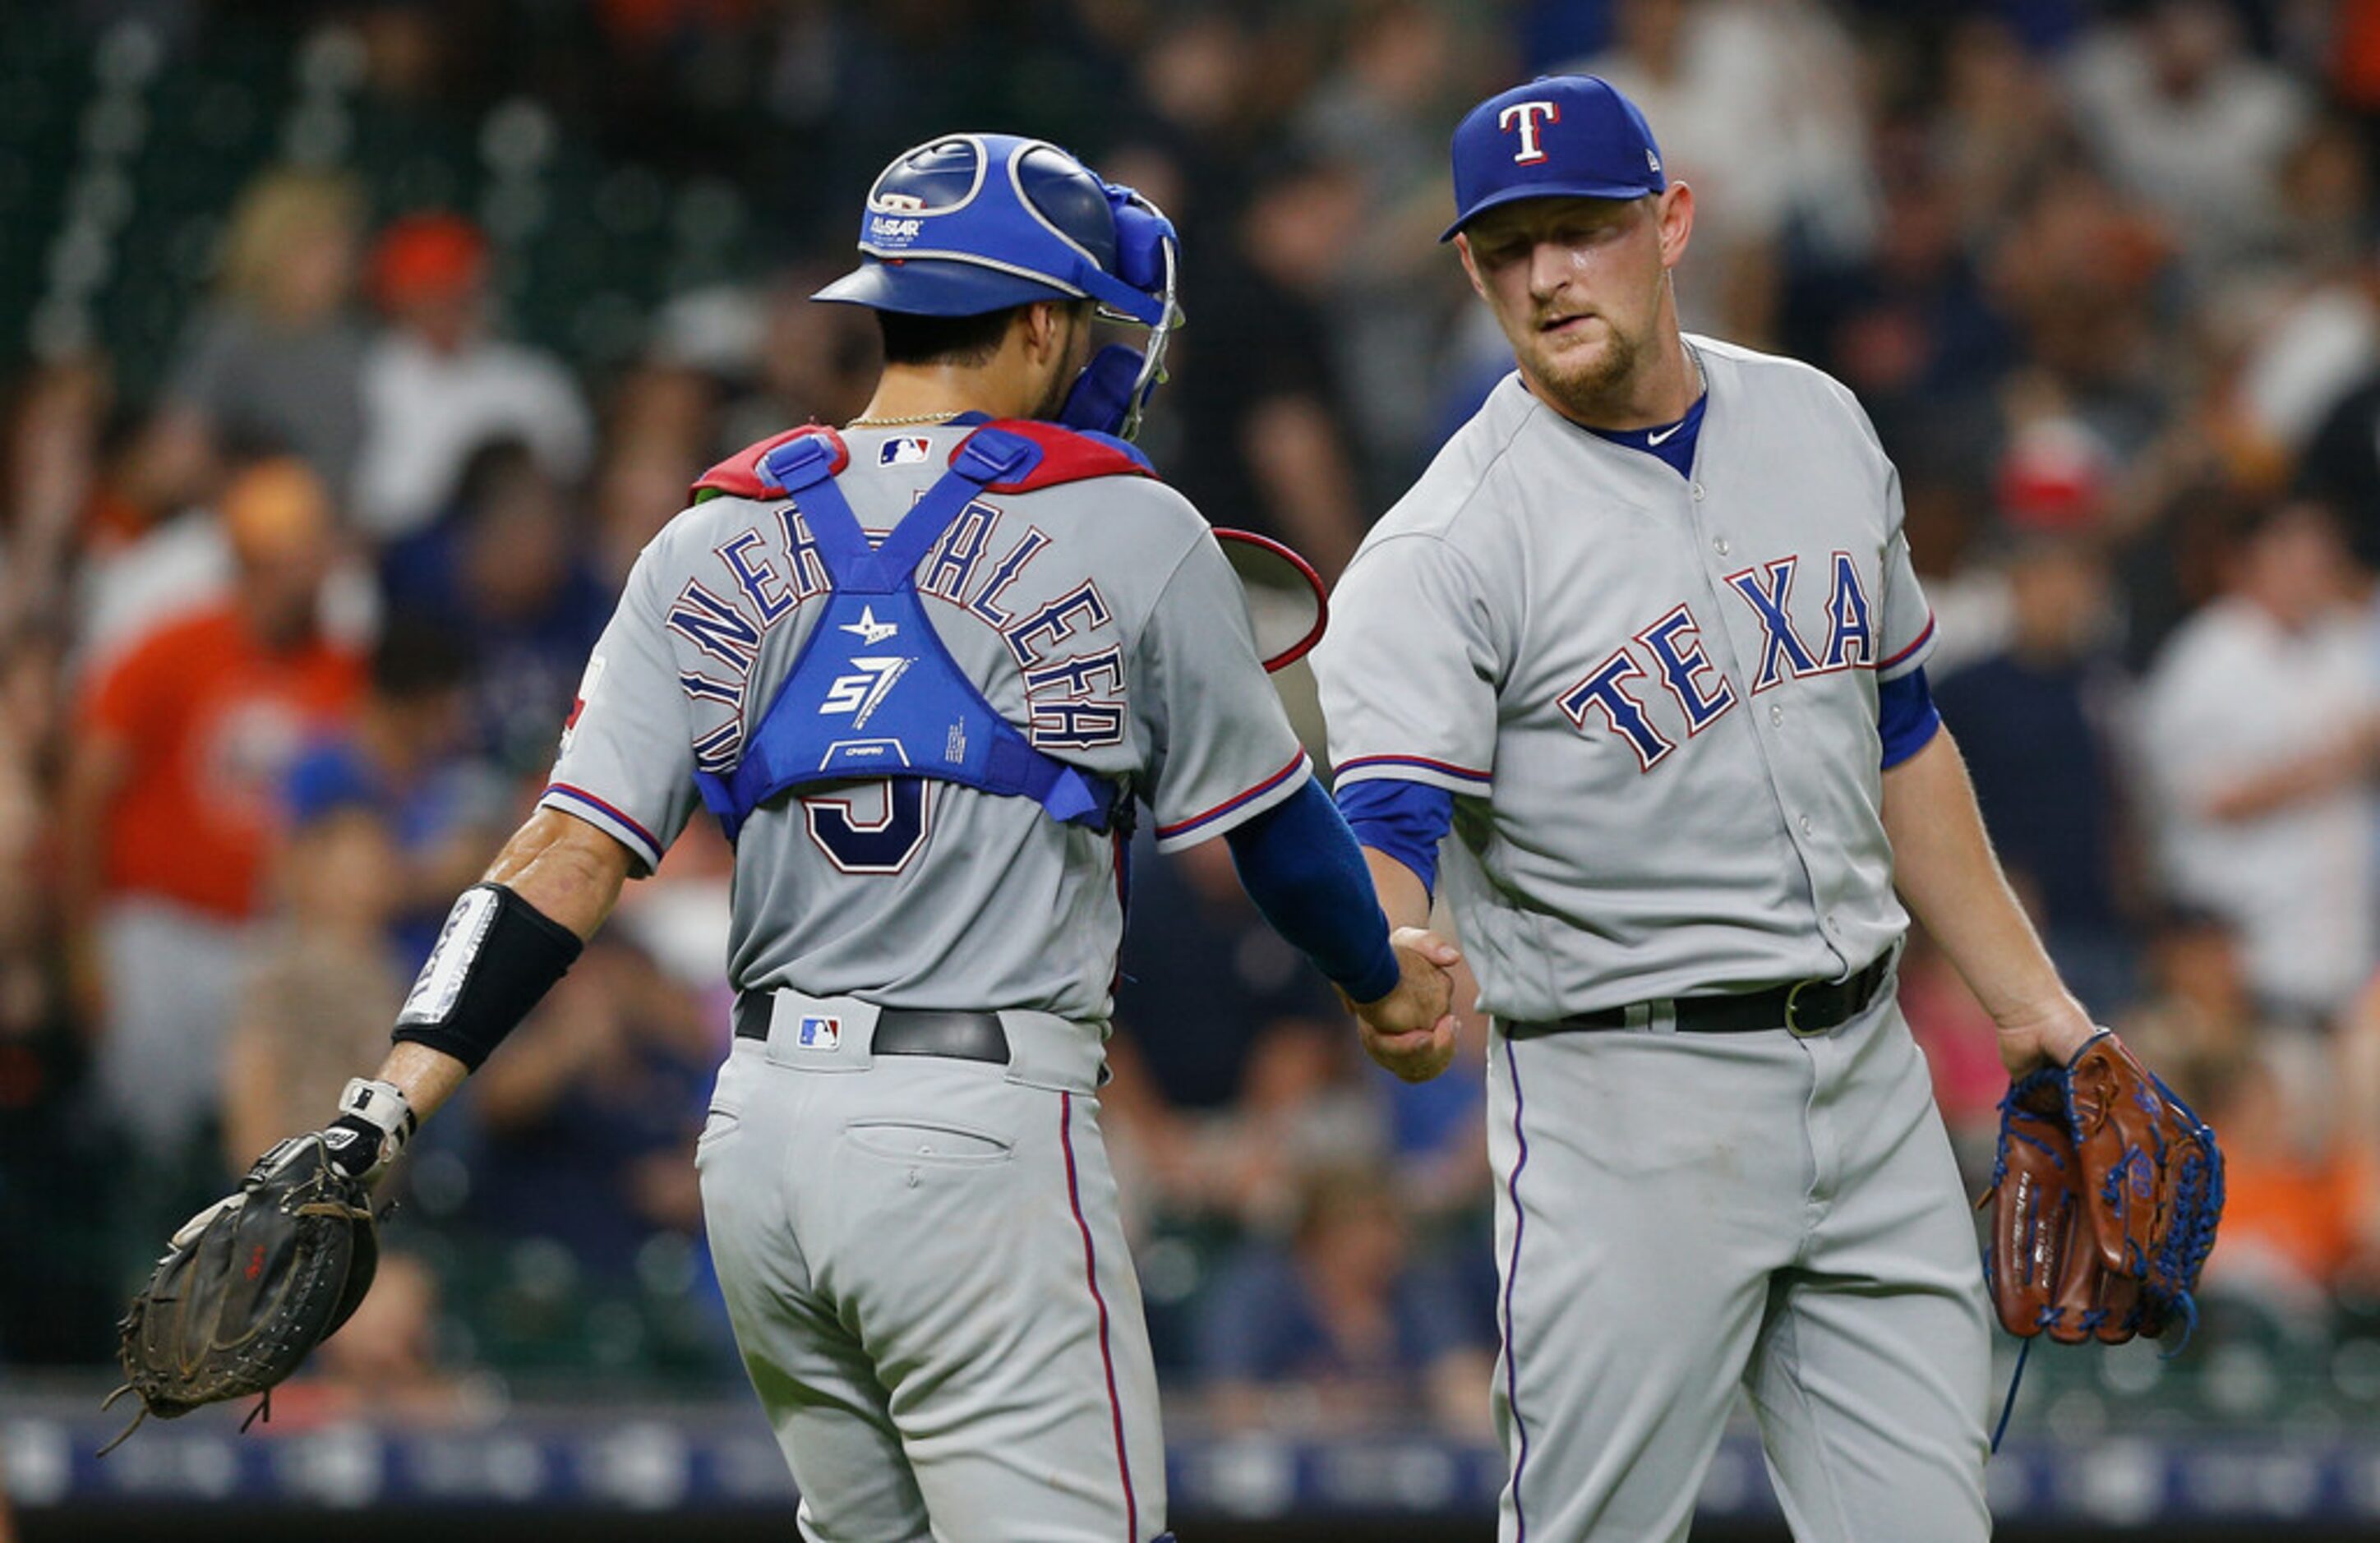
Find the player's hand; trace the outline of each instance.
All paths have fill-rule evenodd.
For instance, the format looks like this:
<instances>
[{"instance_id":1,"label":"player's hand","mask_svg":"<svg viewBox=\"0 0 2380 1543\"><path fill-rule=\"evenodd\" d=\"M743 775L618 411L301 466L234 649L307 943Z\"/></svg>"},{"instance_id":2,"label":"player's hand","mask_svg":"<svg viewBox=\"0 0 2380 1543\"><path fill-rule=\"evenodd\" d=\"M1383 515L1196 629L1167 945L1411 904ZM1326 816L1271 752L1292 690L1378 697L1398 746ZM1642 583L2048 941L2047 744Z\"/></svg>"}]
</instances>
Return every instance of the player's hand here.
<instances>
[{"instance_id":1,"label":"player's hand","mask_svg":"<svg viewBox=\"0 0 2380 1543\"><path fill-rule=\"evenodd\" d=\"M1393 931L1390 941L1402 971L1399 985L1387 995L1370 1003L1354 1004L1364 1048L1370 1058L1405 1081L1417 1083L1436 1077L1450 1065L1456 1049L1456 1020L1451 1011L1453 980L1448 972L1462 960L1461 953L1451 942L1425 929L1407 927Z\"/></svg>"},{"instance_id":2,"label":"player's hand","mask_svg":"<svg viewBox=\"0 0 2380 1543\"><path fill-rule=\"evenodd\" d=\"M419 1123L401 1090L389 1082L357 1077L350 1080L341 1095L336 1117L318 1135L331 1163L348 1177L370 1184L401 1154ZM259 1171L293 1143L285 1142L259 1160Z\"/></svg>"},{"instance_id":3,"label":"player's hand","mask_svg":"<svg viewBox=\"0 0 2380 1543\"><path fill-rule=\"evenodd\" d=\"M2013 1079L2046 1065L2066 1066L2098 1029L2085 1011L2070 998L2036 1016L2002 1023L1998 1028L1998 1045L2002 1062Z\"/></svg>"}]
</instances>

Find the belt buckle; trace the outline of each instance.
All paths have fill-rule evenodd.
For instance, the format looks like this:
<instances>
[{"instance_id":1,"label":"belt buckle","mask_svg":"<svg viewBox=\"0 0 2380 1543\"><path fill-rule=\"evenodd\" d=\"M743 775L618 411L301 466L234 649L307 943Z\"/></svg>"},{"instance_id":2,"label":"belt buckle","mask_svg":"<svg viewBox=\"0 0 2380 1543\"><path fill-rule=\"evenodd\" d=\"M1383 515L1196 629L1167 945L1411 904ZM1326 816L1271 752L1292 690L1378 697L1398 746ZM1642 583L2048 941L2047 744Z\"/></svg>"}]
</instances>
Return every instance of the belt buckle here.
<instances>
[{"instance_id":1,"label":"belt buckle","mask_svg":"<svg viewBox=\"0 0 2380 1543\"><path fill-rule=\"evenodd\" d=\"M1796 1021L1800 998L1805 990L1822 983L1813 978L1805 978L1797 982L1789 990L1784 1008L1785 1027L1790 1033L1799 1038L1817 1037L1827 1032L1826 1027L1815 1026L1806 1028Z\"/></svg>"}]
</instances>

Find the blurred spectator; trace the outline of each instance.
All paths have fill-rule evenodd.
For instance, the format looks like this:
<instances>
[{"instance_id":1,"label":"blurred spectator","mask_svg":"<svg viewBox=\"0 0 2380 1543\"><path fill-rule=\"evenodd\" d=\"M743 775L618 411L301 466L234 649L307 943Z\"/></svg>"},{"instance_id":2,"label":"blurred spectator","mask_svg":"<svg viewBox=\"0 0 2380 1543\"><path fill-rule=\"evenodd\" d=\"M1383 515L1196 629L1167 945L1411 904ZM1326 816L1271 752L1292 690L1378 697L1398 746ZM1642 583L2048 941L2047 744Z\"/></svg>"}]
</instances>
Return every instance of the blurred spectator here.
<instances>
[{"instance_id":1,"label":"blurred spectator","mask_svg":"<svg viewBox=\"0 0 2380 1543\"><path fill-rule=\"evenodd\" d=\"M1662 152L1667 175L1693 185L1697 195L1694 238L1678 274L1680 312L1689 326L1758 347L1772 342L1783 247L1790 233L1836 261L1857 256L1873 237L1874 196L1864 155L1865 129L1859 93L1843 88L1853 73L1851 42L1824 7L1800 0L1615 0L1612 46L1570 67L1608 79L1642 107Z\"/></svg>"},{"instance_id":2,"label":"blurred spectator","mask_svg":"<svg viewBox=\"0 0 2380 1543\"><path fill-rule=\"evenodd\" d=\"M356 485L356 516L361 527L384 541L429 525L453 497L468 457L491 440L513 439L531 447L543 472L560 483L576 482L589 468L593 436L591 418L573 379L557 360L540 351L489 336L488 251L479 229L453 214L421 213L400 219L382 235L370 260L373 296L390 323L372 344L361 369L364 434Z\"/></svg>"},{"instance_id":3,"label":"blurred spectator","mask_svg":"<svg viewBox=\"0 0 2380 1543\"><path fill-rule=\"evenodd\" d=\"M2240 285L2252 295L2238 388L2240 410L2249 427L2271 447L2291 456L2301 453L2337 405L2380 364L2380 256L2372 249L2372 176L2362 141L2350 127L2334 119L2322 124L2291 158L2284 186L2285 210L2295 223L2289 240L2299 261L2264 285Z\"/></svg>"},{"instance_id":4,"label":"blurred spectator","mask_svg":"<svg viewBox=\"0 0 2380 1543\"><path fill-rule=\"evenodd\" d=\"M1208 843L1160 857L1151 837L1143 834L1132 852L1131 914L1116 992L1118 1035L1134 1042L1161 1097L1172 1107L1214 1111L1233 1101L1256 1041L1276 1027L1295 1024L1328 1029L1346 1020L1325 982L1301 966L1298 957L1265 923L1236 880L1227 844Z\"/></svg>"},{"instance_id":5,"label":"blurred spectator","mask_svg":"<svg viewBox=\"0 0 2380 1543\"><path fill-rule=\"evenodd\" d=\"M100 361L83 358L35 372L10 407L6 449L6 480L0 487L0 632L14 632L21 626L60 626L67 620L67 576L81 517L99 497L102 441L112 399L106 371Z\"/></svg>"},{"instance_id":6,"label":"blurred spectator","mask_svg":"<svg viewBox=\"0 0 2380 1543\"><path fill-rule=\"evenodd\" d=\"M1973 10L1950 23L1940 44L1938 98L1927 94L1924 79L1912 82L1912 102L1923 123L1929 158L1945 184L1961 240L1973 251L1996 237L2007 215L2020 201L2018 190L2037 180L2046 167L2072 154L2062 99L2055 81L2004 17Z\"/></svg>"},{"instance_id":7,"label":"blurred spectator","mask_svg":"<svg viewBox=\"0 0 2380 1543\"><path fill-rule=\"evenodd\" d=\"M219 263L216 298L195 320L169 378L144 456L145 477L161 506L171 509L205 494L220 454L285 452L300 457L341 497L350 486L364 431L359 385L365 334L348 311L363 217L362 195L349 177L334 173L285 169L267 173L248 185L231 213Z\"/></svg>"},{"instance_id":8,"label":"blurred spectator","mask_svg":"<svg viewBox=\"0 0 2380 1543\"><path fill-rule=\"evenodd\" d=\"M2352 1269L2380 1260L2380 1168L2374 1132L2351 1128L2340 1119L2349 1099L2323 1057L2292 1066L2283 1045L2267 1041L2183 1074L2199 1112L2220 1134L2225 1161L2222 1230L2206 1267L2203 1291L2209 1300L2236 1300L2302 1331L2326 1328L2332 1292Z\"/></svg>"},{"instance_id":9,"label":"blurred spectator","mask_svg":"<svg viewBox=\"0 0 2380 1543\"><path fill-rule=\"evenodd\" d=\"M220 1068L225 1165L235 1172L288 1134L317 1127L358 1067L374 1064L382 1052L405 990L387 932L398 901L401 869L398 844L381 813L361 797L321 797L296 814L277 865L276 917L248 951L249 966Z\"/></svg>"},{"instance_id":10,"label":"blurred spectator","mask_svg":"<svg viewBox=\"0 0 2380 1543\"><path fill-rule=\"evenodd\" d=\"M1290 1249L1251 1243L1226 1269L1202 1306L1197 1367L1208 1385L1214 1419L1225 1428L1276 1427L1316 1435L1397 1428L1419 1419L1431 1428L1476 1440L1490 1434L1488 1391L1494 1353L1490 1315L1464 1296L1445 1273L1414 1258L1397 1193L1370 1169L1341 1165L1311 1173L1301 1182L1298 1220Z\"/></svg>"},{"instance_id":11,"label":"blurred spectator","mask_svg":"<svg viewBox=\"0 0 2380 1543\"><path fill-rule=\"evenodd\" d=\"M479 447L463 471L458 506L451 518L391 550L382 566L391 608L409 612L469 639L477 662L470 711L470 747L508 775L537 775L546 769L589 653L611 614L612 600L572 505L529 448L518 441L499 441Z\"/></svg>"},{"instance_id":12,"label":"blurred spectator","mask_svg":"<svg viewBox=\"0 0 2380 1543\"><path fill-rule=\"evenodd\" d=\"M2009 1077L1999 1057L1997 1025L1975 999L1945 954L1921 928L1912 928L1898 966L1899 1001L1914 1039L1925 1054L1936 1100L1963 1172L1978 1185L1987 1182L1997 1147L1999 1122L1998 1102L2008 1090Z\"/></svg>"},{"instance_id":13,"label":"blurred spectator","mask_svg":"<svg viewBox=\"0 0 2380 1543\"><path fill-rule=\"evenodd\" d=\"M1437 443L1429 437L1429 396L1412 386L1430 373L1444 334L1468 298L1460 273L1436 243L1450 199L1445 131L1474 94L1468 31L1435 0L1372 0L1346 17L1340 67L1314 88L1295 119L1296 142L1358 172L1362 205L1353 241L1342 256L1326 304L1332 354L1353 438L1363 453L1356 471L1367 508L1381 508L1418 473Z\"/></svg>"},{"instance_id":14,"label":"blurred spectator","mask_svg":"<svg viewBox=\"0 0 2380 1543\"><path fill-rule=\"evenodd\" d=\"M298 462L283 458L250 467L225 492L223 516L238 570L231 597L158 628L93 682L81 703L63 796L66 909L80 989L92 1005L103 1090L139 1148L161 1160L194 1135L213 1104L222 1045L288 769L305 743L348 712L362 681L361 661L321 634L317 607L333 553L333 505L321 480Z\"/></svg>"},{"instance_id":15,"label":"blurred spectator","mask_svg":"<svg viewBox=\"0 0 2380 1543\"><path fill-rule=\"evenodd\" d=\"M1898 175L1888 180L1879 237L1867 261L1815 269L1796 287L1790 311L1787 342L1852 386L1889 443L1937 445L1971 432L1974 421L1997 414L1991 396L2013 355L2011 328L1988 298L1961 234L1952 190L1911 146Z\"/></svg>"},{"instance_id":16,"label":"blurred spectator","mask_svg":"<svg viewBox=\"0 0 2380 1543\"><path fill-rule=\"evenodd\" d=\"M1196 1123L1191 1151L1196 1199L1203 1208L1259 1233L1279 1235L1296 1224L1301 1176L1336 1162L1361 1162L1378 1169L1389 1163L1391 1134L1375 1070L1360 1054L1354 1032L1342 1023L1289 1019L1267 1028L1247 1049L1238 1097L1232 1105Z\"/></svg>"},{"instance_id":17,"label":"blurred spectator","mask_svg":"<svg viewBox=\"0 0 2380 1543\"><path fill-rule=\"evenodd\" d=\"M2323 500L2344 518L2347 538L2357 559L2368 568L2380 569L2380 372L2365 376L2328 409L2313 431L2300 464L2300 486L2307 495ZM2380 275L2380 261L2375 261L2374 275Z\"/></svg>"},{"instance_id":18,"label":"blurred spectator","mask_svg":"<svg viewBox=\"0 0 2380 1543\"><path fill-rule=\"evenodd\" d=\"M643 950L614 930L594 942L540 1012L474 1077L472 1109L487 1138L472 1174L474 1214L494 1233L516 1239L543 1237L562 1244L586 1273L614 1280L631 1276L640 1245L658 1233L698 1233L702 1215L691 1150L703 1124L711 1080L725 1046L724 1017L706 1013L698 998L661 972Z\"/></svg>"},{"instance_id":19,"label":"blurred spectator","mask_svg":"<svg viewBox=\"0 0 2380 1543\"><path fill-rule=\"evenodd\" d=\"M41 1240L41 1246L0 1249L0 1360L14 1365L60 1365L102 1357L113 1343L115 1287L112 1237L92 1196L103 1194L121 1161L84 1112L89 1049L68 1009L52 873L57 836L53 821L50 752L55 729L56 650L37 636L0 634L0 1237Z\"/></svg>"},{"instance_id":20,"label":"blurred spectator","mask_svg":"<svg viewBox=\"0 0 2380 1543\"><path fill-rule=\"evenodd\" d=\"M2119 685L2105 650L2108 598L2105 569L2085 535L2051 529L2016 536L2004 564L2011 604L2011 634L2004 650L1942 678L1933 689L1945 723L1956 734L2003 865L2028 905L2067 982L2096 1013L2114 1013L2129 997L2131 986L2130 947L2118 897L2119 809L2108 720Z\"/></svg>"},{"instance_id":21,"label":"blurred spectator","mask_svg":"<svg viewBox=\"0 0 2380 1543\"><path fill-rule=\"evenodd\" d=\"M2082 165L2061 163L2040 176L2000 225L1985 270L1995 305L2014 321L2023 363L2002 380L2001 395L2011 402L2008 416L2022 420L2058 414L2073 417L2120 460L2146 449L2168 421L2175 377L2153 301L2168 256L2164 235L2097 176Z\"/></svg>"},{"instance_id":22,"label":"blurred spectator","mask_svg":"<svg viewBox=\"0 0 2380 1543\"><path fill-rule=\"evenodd\" d=\"M2149 1064L2183 1068L2239 1058L2261 1030L2236 929L2214 913L2176 906L2159 920L2145 950L2145 994L2117 1021L2126 1039Z\"/></svg>"},{"instance_id":23,"label":"blurred spectator","mask_svg":"<svg viewBox=\"0 0 2380 1543\"><path fill-rule=\"evenodd\" d=\"M1296 1174L1336 1153L1389 1154L1388 1106L1360 1056L1345 1014L1324 983L1263 922L1236 880L1227 845L1211 842L1160 857L1146 835L1134 850L1132 907L1116 993L1115 1083L1102 1097L1115 1105L1117 1146L1148 1175L1156 1209L1278 1231L1290 1224Z\"/></svg>"},{"instance_id":24,"label":"blurred spectator","mask_svg":"<svg viewBox=\"0 0 2380 1543\"><path fill-rule=\"evenodd\" d=\"M1384 1106L1394 1165L1390 1171L1404 1210L1418 1224L1428 1225L1451 1219L1487 1220L1493 1181L1487 1150L1486 1089L1488 1019L1475 1008L1476 983L1466 964L1455 966L1452 1002L1458 1020L1458 1048L1452 1063L1439 1076L1419 1085L1403 1083L1378 1067L1372 1079Z\"/></svg>"},{"instance_id":25,"label":"blurred spectator","mask_svg":"<svg viewBox=\"0 0 2380 1543\"><path fill-rule=\"evenodd\" d=\"M844 271L842 262L799 264L758 286L713 288L680 296L654 319L653 367L678 373L705 389L698 419L665 409L658 415L615 403L606 447L623 436L672 438L685 447L676 479L683 485L693 468L805 421L841 424L862 412L873 381L880 342L865 314L849 307L813 303L808 297ZM645 407L651 383L633 383L622 396ZM706 395L713 392L721 398L715 411Z\"/></svg>"},{"instance_id":26,"label":"blurred spectator","mask_svg":"<svg viewBox=\"0 0 2380 1543\"><path fill-rule=\"evenodd\" d=\"M2311 103L2305 88L2284 72L2245 53L2232 8L2219 0L2155 0L2138 19L2104 23L2071 52L2066 73L2077 119L2102 164L2118 185L2161 212L2200 276L2215 264L2269 249L2281 233L2279 185L2282 165L2308 125Z\"/></svg>"},{"instance_id":27,"label":"blurred spectator","mask_svg":"<svg viewBox=\"0 0 2380 1543\"><path fill-rule=\"evenodd\" d=\"M1181 422L1183 442L1167 475L1216 524L1254 529L1288 543L1332 580L1351 558L1367 525L1338 406L1343 396L1331 367L1332 346L1322 310L1356 234L1362 186L1351 167L1342 163L1283 158L1272 162L1242 213L1231 240L1205 252L1185 243L1184 292L1197 319L1175 341L1177 383L1161 399Z\"/></svg>"},{"instance_id":28,"label":"blurred spectator","mask_svg":"<svg viewBox=\"0 0 2380 1543\"><path fill-rule=\"evenodd\" d=\"M2141 747L2163 870L2173 898L2226 917L2240 929L2250 980L2271 1011L2320 1021L2361 988L2374 958L2374 808L2369 778L2380 743L2380 699L2368 629L2354 604L2355 568L2332 518L2321 505L2302 502L2259 506L2235 533L2224 595L2180 626L2145 683Z\"/></svg>"},{"instance_id":29,"label":"blurred spectator","mask_svg":"<svg viewBox=\"0 0 2380 1543\"><path fill-rule=\"evenodd\" d=\"M344 1326L310 1358L304 1376L274 1392L274 1426L297 1431L357 1421L431 1428L485 1423L500 1412L501 1404L487 1387L443 1369L437 1351L441 1295L438 1280L424 1261L413 1254L382 1250L369 1294Z\"/></svg>"},{"instance_id":30,"label":"blurred spectator","mask_svg":"<svg viewBox=\"0 0 2380 1543\"><path fill-rule=\"evenodd\" d=\"M637 555L668 520L686 506L691 477L719 457L807 419L807 416L779 419L770 398L748 398L740 405L766 417L753 419L750 432L737 439L728 414L713 405L733 365L720 357L698 366L666 355L629 372L613 391L606 411L607 427L592 499L601 570L612 589L623 585ZM853 309L818 304L810 310L832 311ZM838 424L858 410L828 419Z\"/></svg>"},{"instance_id":31,"label":"blurred spectator","mask_svg":"<svg viewBox=\"0 0 2380 1543\"><path fill-rule=\"evenodd\" d=\"M297 829L343 808L360 808L381 821L393 846L385 857L390 938L399 967L409 972L426 958L455 894L477 880L513 823L511 795L502 779L461 754L468 738L471 662L468 638L426 620L401 614L390 619L372 652L368 689L343 732L308 750L291 769L286 794L291 822Z\"/></svg>"}]
</instances>

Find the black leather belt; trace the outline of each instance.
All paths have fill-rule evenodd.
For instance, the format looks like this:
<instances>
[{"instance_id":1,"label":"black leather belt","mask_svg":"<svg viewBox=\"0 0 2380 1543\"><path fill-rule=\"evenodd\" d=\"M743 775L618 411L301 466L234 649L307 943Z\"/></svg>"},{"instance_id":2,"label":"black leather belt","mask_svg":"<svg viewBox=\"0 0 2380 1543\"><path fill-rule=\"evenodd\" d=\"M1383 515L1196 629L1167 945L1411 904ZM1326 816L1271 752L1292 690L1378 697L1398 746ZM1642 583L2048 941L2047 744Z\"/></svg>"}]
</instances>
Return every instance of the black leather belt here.
<instances>
[{"instance_id":1,"label":"black leather belt","mask_svg":"<svg viewBox=\"0 0 2380 1543\"><path fill-rule=\"evenodd\" d=\"M1679 1032L1741 1033L1783 1028L1803 1037L1827 1032L1864 1012L1890 970L1893 954L1889 951L1844 981L1806 980L1751 992L1677 998L1670 1001ZM1628 1027L1629 1008L1612 1008L1576 1015L1550 1023L1515 1024L1506 1026L1507 1036L1524 1037L1561 1032L1610 1030Z\"/></svg>"},{"instance_id":2,"label":"black leather belt","mask_svg":"<svg viewBox=\"0 0 2380 1543\"><path fill-rule=\"evenodd\" d=\"M1008 1042L998 1015L993 1013L880 1008L870 1046L873 1054L935 1056L1004 1064L1010 1061ZM774 1013L774 996L768 991L745 991L738 996L733 1017L736 1038L767 1040Z\"/></svg>"}]
</instances>

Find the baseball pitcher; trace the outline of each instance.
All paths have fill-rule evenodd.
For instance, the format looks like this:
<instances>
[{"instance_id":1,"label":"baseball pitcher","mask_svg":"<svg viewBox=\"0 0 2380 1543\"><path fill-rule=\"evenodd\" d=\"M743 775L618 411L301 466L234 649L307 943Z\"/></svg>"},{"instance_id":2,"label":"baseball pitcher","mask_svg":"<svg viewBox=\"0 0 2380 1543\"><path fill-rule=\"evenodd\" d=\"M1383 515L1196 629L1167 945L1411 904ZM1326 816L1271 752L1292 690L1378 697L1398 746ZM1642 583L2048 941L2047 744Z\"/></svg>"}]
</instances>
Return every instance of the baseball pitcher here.
<instances>
[{"instance_id":1,"label":"baseball pitcher","mask_svg":"<svg viewBox=\"0 0 2380 1543\"><path fill-rule=\"evenodd\" d=\"M1998 1023L2009 1068L2064 1067L2095 1033L2038 943L1992 857L1960 758L1928 700L1923 670L1935 626L1909 561L1897 475L1851 393L1813 368L1680 331L1670 277L1694 232L1694 192L1668 177L1643 115L1603 80L1563 76L1509 90L1476 106L1453 133L1456 221L1446 236L1512 346L1518 365L1367 538L1334 597L1335 625L1315 657L1340 792L1391 921L1420 925L1441 881L1492 1022L1490 1104L1503 1345L1494 1396L1510 1468L1500 1511L1505 1543L1629 1543L1681 1538L1739 1386L1749 1389L1774 1478L1796 1537L1830 1543L1983 1539L1988 1315L1973 1229L1924 1061L1894 1003L1894 965L1912 910L1938 939Z\"/></svg>"}]
</instances>

